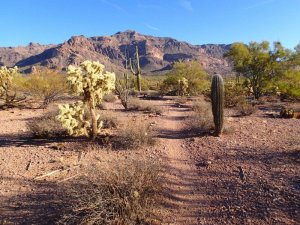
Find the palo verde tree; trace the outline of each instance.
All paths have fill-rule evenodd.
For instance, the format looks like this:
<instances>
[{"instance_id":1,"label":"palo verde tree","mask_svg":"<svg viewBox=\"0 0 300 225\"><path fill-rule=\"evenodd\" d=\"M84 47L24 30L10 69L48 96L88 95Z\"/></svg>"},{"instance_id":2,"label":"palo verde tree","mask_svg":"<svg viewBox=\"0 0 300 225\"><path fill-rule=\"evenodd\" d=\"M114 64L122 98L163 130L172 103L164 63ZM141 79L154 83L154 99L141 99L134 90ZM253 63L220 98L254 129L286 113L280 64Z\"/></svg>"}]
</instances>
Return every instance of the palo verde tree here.
<instances>
[{"instance_id":1,"label":"palo verde tree","mask_svg":"<svg viewBox=\"0 0 300 225\"><path fill-rule=\"evenodd\" d=\"M187 62L180 61L176 62L175 62L173 66L171 71L166 74L167 78L164 80L162 85L161 86L161 91L166 94L167 93L171 93L178 94L179 92L179 88L178 81L181 80L186 79L186 83L189 85L186 88L186 93L184 94L192 95L196 95L208 89L209 89L210 83L208 75L206 73L201 66L197 61L191 61Z\"/></svg>"},{"instance_id":2,"label":"palo verde tree","mask_svg":"<svg viewBox=\"0 0 300 225\"><path fill-rule=\"evenodd\" d=\"M97 115L95 107L102 102L103 96L113 90L115 86L115 74L110 72L104 72L104 66L98 62L93 62L88 60L81 63L80 67L70 66L68 68L68 75L69 75L67 79L73 91L77 94L82 97L82 100L72 104L59 105L60 110L58 118L66 129L68 130L69 134L74 136L85 135L90 137L94 140L102 127L102 122L100 119L100 115ZM85 107L89 110L91 119L91 123L84 119Z\"/></svg>"},{"instance_id":3,"label":"palo verde tree","mask_svg":"<svg viewBox=\"0 0 300 225\"><path fill-rule=\"evenodd\" d=\"M234 66L234 70L238 73L249 79L249 84L253 95L257 99L262 96L264 88L270 80L279 75L290 65L291 53L289 50L283 48L280 42L275 42L273 49L270 49L269 42L265 41L260 43L254 42L250 42L248 46L243 43L235 43L232 45L230 50L225 56L229 57L232 59Z\"/></svg>"}]
</instances>

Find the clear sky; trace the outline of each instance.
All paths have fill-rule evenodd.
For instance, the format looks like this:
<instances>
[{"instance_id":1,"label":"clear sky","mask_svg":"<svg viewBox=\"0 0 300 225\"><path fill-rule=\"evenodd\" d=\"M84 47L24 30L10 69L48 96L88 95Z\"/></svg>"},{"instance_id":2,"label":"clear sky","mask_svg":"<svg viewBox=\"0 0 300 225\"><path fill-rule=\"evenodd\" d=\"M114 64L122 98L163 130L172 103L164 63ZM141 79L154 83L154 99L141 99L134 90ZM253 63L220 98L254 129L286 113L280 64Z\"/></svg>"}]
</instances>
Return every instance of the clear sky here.
<instances>
[{"instance_id":1,"label":"clear sky","mask_svg":"<svg viewBox=\"0 0 300 225\"><path fill-rule=\"evenodd\" d=\"M300 41L300 0L1 0L0 7L0 46L9 46L26 45L30 42L38 42L44 44L61 43L74 35L84 35L88 37L93 36L110 35L120 31L132 29L144 34L167 37L171 37L194 44L222 43L226 44L239 41L246 42L267 40L271 42L276 41L281 41L285 47L294 48Z\"/></svg>"}]
</instances>

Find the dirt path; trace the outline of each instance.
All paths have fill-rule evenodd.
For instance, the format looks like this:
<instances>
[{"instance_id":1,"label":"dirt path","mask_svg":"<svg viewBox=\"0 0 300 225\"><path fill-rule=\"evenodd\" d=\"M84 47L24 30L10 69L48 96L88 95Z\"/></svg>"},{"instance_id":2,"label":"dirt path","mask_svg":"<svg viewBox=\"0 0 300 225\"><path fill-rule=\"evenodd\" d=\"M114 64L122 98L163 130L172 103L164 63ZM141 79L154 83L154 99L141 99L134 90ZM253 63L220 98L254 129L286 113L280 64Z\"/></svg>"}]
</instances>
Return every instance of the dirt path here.
<instances>
[{"instance_id":1,"label":"dirt path","mask_svg":"<svg viewBox=\"0 0 300 225\"><path fill-rule=\"evenodd\" d=\"M168 218L166 218L165 224L190 224L188 225L199 224L198 218L198 214L200 206L201 197L198 193L197 183L198 177L197 169L194 162L190 159L189 154L184 143L185 134L182 131L184 118L188 115L188 109L184 108L173 107L172 103L168 103L170 111L168 112L167 116L162 119L162 123L160 125L159 136L161 140L163 151L165 155L164 166L166 177L166 186L168 194L167 206L170 210Z\"/></svg>"}]
</instances>

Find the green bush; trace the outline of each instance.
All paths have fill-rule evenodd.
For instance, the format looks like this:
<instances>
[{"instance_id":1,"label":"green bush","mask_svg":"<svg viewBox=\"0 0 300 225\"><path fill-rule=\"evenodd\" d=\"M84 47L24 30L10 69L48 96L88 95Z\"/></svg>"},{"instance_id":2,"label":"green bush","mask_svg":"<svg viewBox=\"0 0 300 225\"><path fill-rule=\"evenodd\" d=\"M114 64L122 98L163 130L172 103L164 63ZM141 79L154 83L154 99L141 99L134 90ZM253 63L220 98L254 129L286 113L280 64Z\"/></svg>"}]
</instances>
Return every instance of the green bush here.
<instances>
[{"instance_id":1,"label":"green bush","mask_svg":"<svg viewBox=\"0 0 300 225\"><path fill-rule=\"evenodd\" d=\"M229 108L230 107L236 107L238 104L246 101L247 93L246 88L241 84L236 84L235 82L231 81L227 82L226 82L224 86L225 90L225 107Z\"/></svg>"},{"instance_id":2,"label":"green bush","mask_svg":"<svg viewBox=\"0 0 300 225\"><path fill-rule=\"evenodd\" d=\"M287 71L283 76L277 83L278 91L282 99L300 99L300 71Z\"/></svg>"},{"instance_id":3,"label":"green bush","mask_svg":"<svg viewBox=\"0 0 300 225\"><path fill-rule=\"evenodd\" d=\"M190 61L192 62L178 62L174 63L172 70L168 73L166 75L167 77L163 82L160 89L163 94L174 95L178 94L178 80L180 80L184 78L186 78L188 82L187 94L190 95L196 95L200 94L207 89L209 89L210 83L208 75L205 73L203 69L199 63L195 61Z\"/></svg>"},{"instance_id":4,"label":"green bush","mask_svg":"<svg viewBox=\"0 0 300 225\"><path fill-rule=\"evenodd\" d=\"M22 91L26 93L26 95L32 98L34 102L38 104L38 107L45 108L52 102L53 102L63 95L64 93L68 92L68 88L66 82L66 78L62 75L50 70L44 70L28 76L24 77L24 80L22 84L20 84Z\"/></svg>"}]
</instances>

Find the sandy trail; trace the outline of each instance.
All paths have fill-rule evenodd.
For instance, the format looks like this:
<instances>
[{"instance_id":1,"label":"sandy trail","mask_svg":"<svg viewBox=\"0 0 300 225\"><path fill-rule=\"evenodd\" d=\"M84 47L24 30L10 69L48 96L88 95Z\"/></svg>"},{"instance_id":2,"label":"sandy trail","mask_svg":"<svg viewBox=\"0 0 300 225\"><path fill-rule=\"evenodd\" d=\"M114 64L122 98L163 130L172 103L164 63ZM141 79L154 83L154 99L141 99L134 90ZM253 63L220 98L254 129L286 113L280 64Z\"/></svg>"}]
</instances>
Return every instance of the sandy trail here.
<instances>
[{"instance_id":1,"label":"sandy trail","mask_svg":"<svg viewBox=\"0 0 300 225\"><path fill-rule=\"evenodd\" d=\"M188 225L199 224L199 212L201 204L201 197L198 193L199 191L197 187L198 175L197 169L194 162L191 159L184 143L185 134L182 130L183 126L183 121L188 113L188 109L184 108L173 107L169 102L169 111L167 115L163 117L160 125L159 136L161 140L163 151L165 156L164 163L164 170L166 178L166 183L167 200L166 205L169 210L165 224L190 224Z\"/></svg>"}]
</instances>

